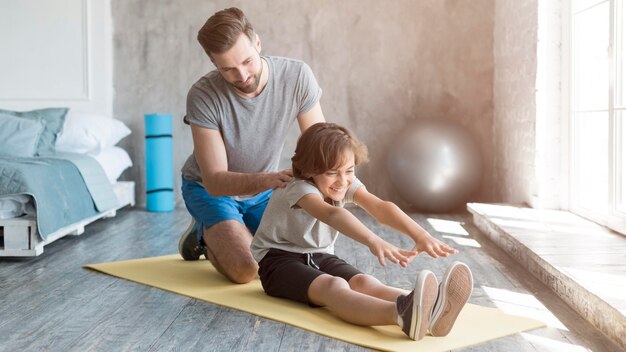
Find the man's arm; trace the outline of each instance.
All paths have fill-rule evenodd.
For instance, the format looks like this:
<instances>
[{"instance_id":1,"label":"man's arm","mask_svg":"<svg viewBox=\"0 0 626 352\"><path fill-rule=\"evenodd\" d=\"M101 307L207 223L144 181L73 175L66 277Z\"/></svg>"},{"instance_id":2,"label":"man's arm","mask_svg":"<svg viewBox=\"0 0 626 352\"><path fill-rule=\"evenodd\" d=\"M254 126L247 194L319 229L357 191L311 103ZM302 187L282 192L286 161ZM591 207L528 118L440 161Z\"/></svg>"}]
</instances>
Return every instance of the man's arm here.
<instances>
[{"instance_id":1,"label":"man's arm","mask_svg":"<svg viewBox=\"0 0 626 352\"><path fill-rule=\"evenodd\" d=\"M208 193L214 196L246 195L258 193L270 189L283 187L292 179L291 170L285 170L274 173L241 173L228 171L227 155L221 133L219 131L205 128L193 124L191 125L195 156L200 169L204 186Z\"/></svg>"},{"instance_id":2,"label":"man's arm","mask_svg":"<svg viewBox=\"0 0 626 352\"><path fill-rule=\"evenodd\" d=\"M307 112L301 114L297 117L299 126L301 133L302 133L311 126L316 123L321 122L325 122L325 119L319 101Z\"/></svg>"}]
</instances>

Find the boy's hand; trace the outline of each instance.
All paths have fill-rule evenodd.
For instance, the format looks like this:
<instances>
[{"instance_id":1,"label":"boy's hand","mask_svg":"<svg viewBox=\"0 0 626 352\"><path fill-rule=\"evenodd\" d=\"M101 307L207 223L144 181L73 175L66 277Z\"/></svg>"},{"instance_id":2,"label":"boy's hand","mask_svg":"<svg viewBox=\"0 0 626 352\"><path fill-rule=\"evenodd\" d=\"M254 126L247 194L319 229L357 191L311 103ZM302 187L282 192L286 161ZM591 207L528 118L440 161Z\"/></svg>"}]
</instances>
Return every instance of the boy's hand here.
<instances>
[{"instance_id":1,"label":"boy's hand","mask_svg":"<svg viewBox=\"0 0 626 352\"><path fill-rule=\"evenodd\" d=\"M427 235L422 237L416 243L412 250L418 254L425 252L434 258L442 257L446 257L451 254L455 254L459 251L455 249L428 234ZM412 257L410 260L414 259Z\"/></svg>"},{"instance_id":2,"label":"boy's hand","mask_svg":"<svg viewBox=\"0 0 626 352\"><path fill-rule=\"evenodd\" d=\"M407 267L410 262L418 253L415 249L411 251L407 251L399 248L387 242L380 238L376 238L376 239L369 247L372 254L378 258L379 262L382 266L386 266L385 258L386 258L395 264L399 264L403 267Z\"/></svg>"}]
</instances>

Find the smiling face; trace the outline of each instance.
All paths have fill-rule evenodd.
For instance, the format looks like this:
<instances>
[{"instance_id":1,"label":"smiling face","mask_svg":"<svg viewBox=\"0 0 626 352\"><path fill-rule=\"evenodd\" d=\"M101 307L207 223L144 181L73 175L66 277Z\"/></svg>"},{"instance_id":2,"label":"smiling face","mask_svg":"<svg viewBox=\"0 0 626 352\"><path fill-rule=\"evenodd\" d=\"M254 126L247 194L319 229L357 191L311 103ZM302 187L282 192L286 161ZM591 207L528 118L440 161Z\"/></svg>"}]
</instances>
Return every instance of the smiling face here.
<instances>
[{"instance_id":1,"label":"smiling face","mask_svg":"<svg viewBox=\"0 0 626 352\"><path fill-rule=\"evenodd\" d=\"M343 150L342 157L338 159L339 161L339 165L320 174L313 176L312 178L317 187L325 197L334 201L340 201L344 199L347 191L355 178L355 156L353 151L349 149Z\"/></svg>"},{"instance_id":2,"label":"smiling face","mask_svg":"<svg viewBox=\"0 0 626 352\"><path fill-rule=\"evenodd\" d=\"M263 64L260 56L261 44L257 35L254 44L243 32L233 46L225 52L220 54L212 53L210 57L225 81L237 91L243 95L258 95L263 87L262 82Z\"/></svg>"}]
</instances>

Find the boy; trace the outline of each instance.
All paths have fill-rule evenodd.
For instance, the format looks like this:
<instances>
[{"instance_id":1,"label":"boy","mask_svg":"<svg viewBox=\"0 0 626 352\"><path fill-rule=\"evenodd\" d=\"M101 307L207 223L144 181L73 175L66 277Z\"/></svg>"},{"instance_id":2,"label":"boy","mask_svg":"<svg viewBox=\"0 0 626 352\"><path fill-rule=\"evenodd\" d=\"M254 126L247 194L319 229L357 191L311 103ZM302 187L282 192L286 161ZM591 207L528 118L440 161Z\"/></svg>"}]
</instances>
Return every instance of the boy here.
<instances>
[{"instance_id":1,"label":"boy","mask_svg":"<svg viewBox=\"0 0 626 352\"><path fill-rule=\"evenodd\" d=\"M323 306L345 321L359 325L383 325L398 324L411 339L420 341L429 329L432 336L444 336L448 334L462 308L470 297L473 285L471 272L465 264L456 262L445 272L441 286L432 272L425 269L419 273L413 291L408 294L400 289L384 285L374 277L364 274L333 254L335 241L339 232L367 246L383 267L386 259L405 268L419 252L426 252L434 258L447 256L458 252L431 236L393 203L384 201L369 192L354 174L355 166L367 161L367 149L347 129L332 123L317 123L305 131L298 141L292 163L295 180L282 189L277 189L272 196L251 245L252 254L259 264L259 275L264 289L268 295L286 298L316 306ZM342 206L349 202L357 204L381 223L393 227L414 240L415 245L411 251L402 250L378 237Z\"/></svg>"}]
</instances>

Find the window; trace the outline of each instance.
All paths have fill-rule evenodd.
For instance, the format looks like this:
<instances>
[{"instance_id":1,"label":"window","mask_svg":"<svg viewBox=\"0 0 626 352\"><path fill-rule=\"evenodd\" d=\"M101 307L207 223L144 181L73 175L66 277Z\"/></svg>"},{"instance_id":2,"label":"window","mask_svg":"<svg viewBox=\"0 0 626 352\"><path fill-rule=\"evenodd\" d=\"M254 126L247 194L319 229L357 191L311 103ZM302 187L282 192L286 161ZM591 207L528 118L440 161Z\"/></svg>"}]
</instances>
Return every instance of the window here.
<instances>
[{"instance_id":1,"label":"window","mask_svg":"<svg viewBox=\"0 0 626 352\"><path fill-rule=\"evenodd\" d=\"M571 163L570 168L570 210L590 219L613 228L626 234L626 173L621 171L626 164L626 144L621 142L626 134L626 123L621 123L626 116L626 72L624 62L626 40L623 28L624 19L623 0L572 0L570 10L571 46L571 93L569 114Z\"/></svg>"}]
</instances>

